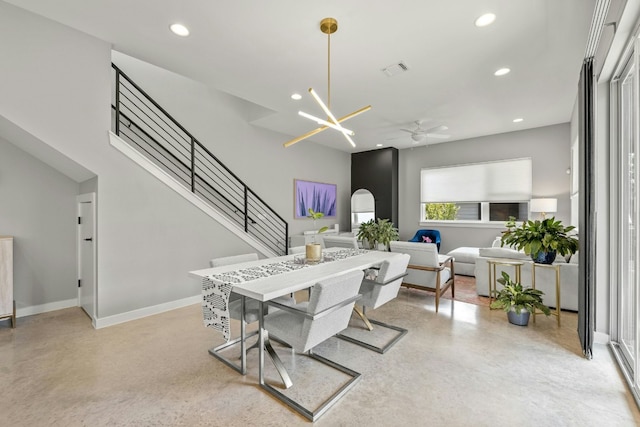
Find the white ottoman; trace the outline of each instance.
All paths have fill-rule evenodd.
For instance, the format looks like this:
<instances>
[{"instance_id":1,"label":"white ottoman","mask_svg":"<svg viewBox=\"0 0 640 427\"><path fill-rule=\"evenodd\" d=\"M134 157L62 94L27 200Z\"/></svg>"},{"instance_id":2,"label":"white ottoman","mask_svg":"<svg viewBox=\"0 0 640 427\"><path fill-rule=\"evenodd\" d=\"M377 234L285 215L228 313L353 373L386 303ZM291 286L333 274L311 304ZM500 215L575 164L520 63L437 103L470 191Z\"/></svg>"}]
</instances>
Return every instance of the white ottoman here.
<instances>
[{"instance_id":1,"label":"white ottoman","mask_svg":"<svg viewBox=\"0 0 640 427\"><path fill-rule=\"evenodd\" d=\"M460 275L471 276L475 276L475 266L476 260L479 256L479 248L475 247L459 247L449 252L447 255L452 256L455 260L455 273Z\"/></svg>"}]
</instances>

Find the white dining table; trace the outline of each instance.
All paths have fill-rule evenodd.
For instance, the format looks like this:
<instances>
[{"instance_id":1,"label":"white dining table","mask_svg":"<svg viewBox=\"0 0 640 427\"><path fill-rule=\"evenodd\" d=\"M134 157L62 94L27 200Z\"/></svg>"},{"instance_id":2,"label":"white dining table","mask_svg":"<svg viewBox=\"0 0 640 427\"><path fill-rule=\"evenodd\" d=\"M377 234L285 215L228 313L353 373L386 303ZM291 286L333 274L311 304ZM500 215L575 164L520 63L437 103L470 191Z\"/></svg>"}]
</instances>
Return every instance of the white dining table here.
<instances>
[{"instance_id":1,"label":"white dining table","mask_svg":"<svg viewBox=\"0 0 640 427\"><path fill-rule=\"evenodd\" d=\"M342 259L327 261L283 273L234 284L232 290L239 295L256 300L260 302L259 331L259 384L264 387L264 363L265 341L268 336L264 329L264 321L265 303L276 298L294 293L311 287L320 281L353 271L364 270L378 265L384 261L399 254L388 252L371 250L367 251L361 250L361 254ZM228 273L252 267L257 267L288 260L293 260L295 255L284 256L264 259L219 267L190 271L189 276L200 280L209 278L215 274ZM277 359L272 358L287 388L291 383L286 372L280 372L284 368ZM346 250L343 248L327 248L322 251L329 254Z\"/></svg>"}]
</instances>

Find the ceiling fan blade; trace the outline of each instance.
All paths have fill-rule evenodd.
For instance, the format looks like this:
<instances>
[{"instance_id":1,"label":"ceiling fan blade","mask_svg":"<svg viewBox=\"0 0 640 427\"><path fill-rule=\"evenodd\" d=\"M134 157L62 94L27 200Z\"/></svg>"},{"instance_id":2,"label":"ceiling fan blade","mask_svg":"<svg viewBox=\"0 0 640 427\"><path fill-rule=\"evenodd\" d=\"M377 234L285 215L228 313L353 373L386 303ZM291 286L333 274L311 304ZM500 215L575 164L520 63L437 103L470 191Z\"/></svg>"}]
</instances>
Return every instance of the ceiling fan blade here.
<instances>
[{"instance_id":1,"label":"ceiling fan blade","mask_svg":"<svg viewBox=\"0 0 640 427\"><path fill-rule=\"evenodd\" d=\"M424 135L427 137L437 139L447 139L451 137L451 135L439 134L428 133Z\"/></svg>"},{"instance_id":2,"label":"ceiling fan blade","mask_svg":"<svg viewBox=\"0 0 640 427\"><path fill-rule=\"evenodd\" d=\"M434 127L424 130L425 133L439 132L440 131L448 130L448 127L444 125L442 125Z\"/></svg>"},{"instance_id":3,"label":"ceiling fan blade","mask_svg":"<svg viewBox=\"0 0 640 427\"><path fill-rule=\"evenodd\" d=\"M399 129L400 131L409 132L407 133L412 133L412 134L416 132L414 130L404 129Z\"/></svg>"}]
</instances>

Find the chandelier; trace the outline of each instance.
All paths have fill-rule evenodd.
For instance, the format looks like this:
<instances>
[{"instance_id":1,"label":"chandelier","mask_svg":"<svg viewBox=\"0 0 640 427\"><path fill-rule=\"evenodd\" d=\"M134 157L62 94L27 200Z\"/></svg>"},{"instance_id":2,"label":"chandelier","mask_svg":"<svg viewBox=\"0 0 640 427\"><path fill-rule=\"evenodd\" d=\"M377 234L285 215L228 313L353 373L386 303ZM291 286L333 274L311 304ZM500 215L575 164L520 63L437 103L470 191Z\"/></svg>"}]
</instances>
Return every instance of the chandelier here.
<instances>
[{"instance_id":1,"label":"chandelier","mask_svg":"<svg viewBox=\"0 0 640 427\"><path fill-rule=\"evenodd\" d=\"M331 128L341 133L350 144L354 147L356 146L351 136L355 135L353 131L343 127L341 123L371 109L369 105L337 119L330 109L331 105L331 88L330 65L331 43L330 36L337 31L338 27L337 19L331 18L324 18L320 24L320 30L327 35L328 41L328 53L327 70L328 80L327 101L326 105L313 88L309 88L309 92L327 116L326 120L301 111L298 112L299 115L315 122L321 126L313 130L291 140L283 144L285 148L305 139L317 134L329 128Z\"/></svg>"}]
</instances>

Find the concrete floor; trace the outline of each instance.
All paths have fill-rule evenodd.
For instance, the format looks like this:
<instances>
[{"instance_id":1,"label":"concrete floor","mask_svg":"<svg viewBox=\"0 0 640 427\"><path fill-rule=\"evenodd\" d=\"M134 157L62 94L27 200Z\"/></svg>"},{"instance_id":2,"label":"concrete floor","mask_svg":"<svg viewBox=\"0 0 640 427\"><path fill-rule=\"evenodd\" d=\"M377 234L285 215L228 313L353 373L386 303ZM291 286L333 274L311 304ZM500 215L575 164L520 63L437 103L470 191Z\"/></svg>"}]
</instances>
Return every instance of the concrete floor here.
<instances>
[{"instance_id":1,"label":"concrete floor","mask_svg":"<svg viewBox=\"0 0 640 427\"><path fill-rule=\"evenodd\" d=\"M563 327L557 328L555 318L539 317L536 323L524 328L508 324L505 313L457 301L441 300L439 314L434 313L434 298L419 291L402 289L397 299L370 313L370 317L408 328L410 333L383 356L334 337L317 347L315 351L362 373L362 379L347 395L315 423L320 426L512 426L640 426L640 414L606 346L596 345L592 361L583 359L576 331L576 313L563 313ZM0 425L5 426L271 426L309 425L308 421L265 393L257 385L257 351L250 352L248 374L244 378L207 354L207 348L222 341L219 333L203 327L199 304L96 331L81 309L68 309L19 319L17 329L11 330L6 321L0 322L0 382L4 392L0 401ZM294 378L293 393L311 402L344 380L286 349L275 346ZM266 380L277 385L277 377L270 368Z\"/></svg>"}]
</instances>

